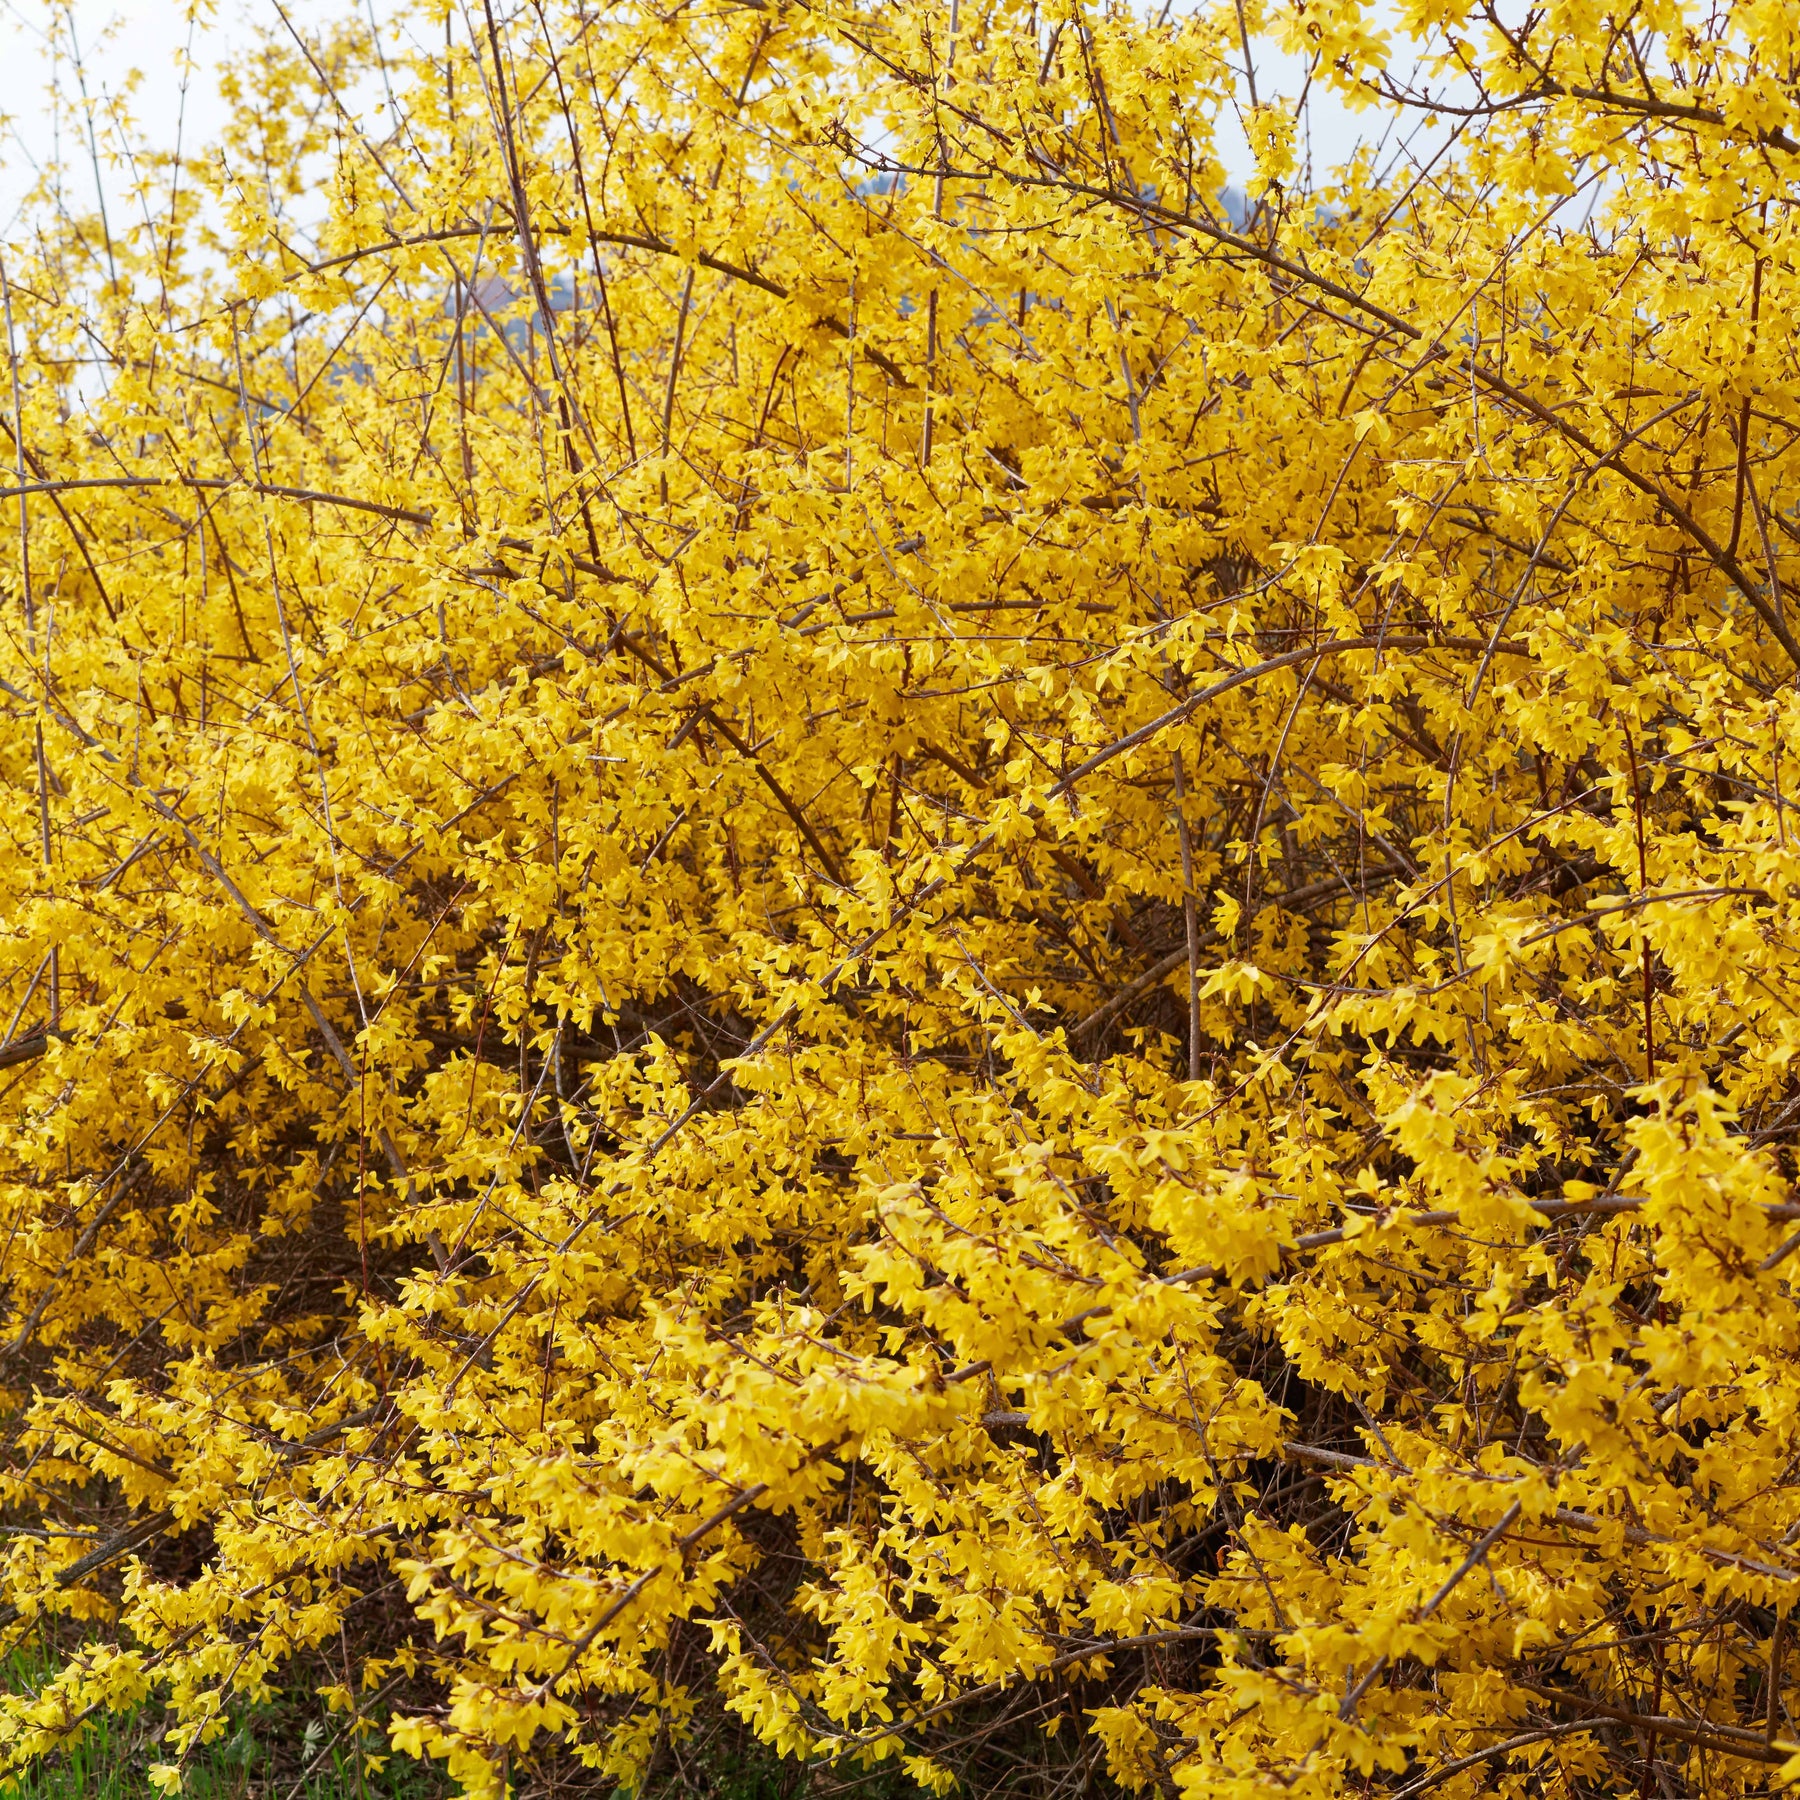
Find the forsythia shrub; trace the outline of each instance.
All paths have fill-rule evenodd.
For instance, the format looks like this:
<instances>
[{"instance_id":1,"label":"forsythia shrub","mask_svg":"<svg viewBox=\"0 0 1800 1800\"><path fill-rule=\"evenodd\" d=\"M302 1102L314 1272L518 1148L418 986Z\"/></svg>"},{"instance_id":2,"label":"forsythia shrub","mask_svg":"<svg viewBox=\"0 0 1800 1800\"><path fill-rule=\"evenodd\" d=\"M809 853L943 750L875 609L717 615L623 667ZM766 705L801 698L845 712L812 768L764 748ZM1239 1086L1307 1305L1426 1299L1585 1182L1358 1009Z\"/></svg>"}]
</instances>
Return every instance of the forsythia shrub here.
<instances>
[{"instance_id":1,"label":"forsythia shrub","mask_svg":"<svg viewBox=\"0 0 1800 1800\"><path fill-rule=\"evenodd\" d=\"M841 1773L892 1761L922 1789L1415 1796L1757 1793L1800 1773L1788 1616L1800 1594L1800 1075L1800 338L1800 15L1790 2L1418 0L1385 19L1348 0L1173 11L1070 0L893 0L880 4L417 4L405 53L295 6L235 72L225 140L137 163L138 225L43 206L8 250L3 668L2 1618L12 1638L63 1617L64 1665L0 1704L0 1747L15 1766L148 1695L171 1708L156 1781L170 1789L234 1707L324 1664L351 1733L376 1716L479 1796L574 1757L603 1791L647 1783L706 1718ZM1272 38L1366 112L1367 148L1328 176L1244 59ZM1258 176L1227 210L1219 133L1238 117Z\"/></svg>"}]
</instances>

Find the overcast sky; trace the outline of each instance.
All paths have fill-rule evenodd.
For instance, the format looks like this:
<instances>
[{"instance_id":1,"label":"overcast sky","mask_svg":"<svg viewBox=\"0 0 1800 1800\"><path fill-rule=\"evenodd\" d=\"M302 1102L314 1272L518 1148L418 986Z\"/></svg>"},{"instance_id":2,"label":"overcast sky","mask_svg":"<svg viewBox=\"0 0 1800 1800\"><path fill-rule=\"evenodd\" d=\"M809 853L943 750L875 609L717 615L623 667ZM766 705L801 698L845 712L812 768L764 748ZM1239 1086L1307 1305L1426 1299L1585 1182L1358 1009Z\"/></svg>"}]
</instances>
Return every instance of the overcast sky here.
<instances>
[{"instance_id":1,"label":"overcast sky","mask_svg":"<svg viewBox=\"0 0 1800 1800\"><path fill-rule=\"evenodd\" d=\"M133 69L142 74L130 101L131 113L146 140L172 145L184 106L179 60L189 37L180 0L69 0L91 100L101 121L124 93ZM45 96L52 72L47 33L62 0L0 0L0 109L7 117L0 143L0 240L11 235L35 172L57 149L56 128ZM220 57L251 38L253 20L277 22L271 0L217 0L214 21L196 31L192 40L197 69L186 86L184 135L187 144L200 144L216 134L223 115L214 75ZM1343 159L1374 115L1353 116L1314 89L1309 110L1314 157L1321 166ZM84 130L78 117L65 114L61 147L75 204L91 207L93 179L85 139L69 140L69 129ZM1263 93L1298 90L1300 73L1266 48L1257 49L1259 85ZM289 15L302 24L342 5L368 6L370 0L290 0ZM1234 179L1241 181L1249 160L1238 133L1228 130L1225 154ZM124 172L104 169L110 210L123 225ZM377 17L386 16L388 0L374 0Z\"/></svg>"},{"instance_id":2,"label":"overcast sky","mask_svg":"<svg viewBox=\"0 0 1800 1800\"><path fill-rule=\"evenodd\" d=\"M90 95L100 120L124 92L128 73L135 68L144 76L131 100L131 110L149 138L172 143L182 108L178 56L188 37L177 0L71 0L76 41L82 51ZM5 135L0 140L0 233L11 233L20 203L35 179L33 164L44 165L57 149L57 134L46 96L53 72L47 39L53 8L43 0L0 0L1 107L6 115ZM215 86L202 75L189 84L187 132L197 142L219 121L221 106ZM195 33L196 57L210 61L232 27L223 25ZM78 151L87 174L86 143L71 144L65 135L61 148L66 162ZM115 194L123 184L115 173L107 179ZM81 197L91 206L91 176Z\"/></svg>"}]
</instances>

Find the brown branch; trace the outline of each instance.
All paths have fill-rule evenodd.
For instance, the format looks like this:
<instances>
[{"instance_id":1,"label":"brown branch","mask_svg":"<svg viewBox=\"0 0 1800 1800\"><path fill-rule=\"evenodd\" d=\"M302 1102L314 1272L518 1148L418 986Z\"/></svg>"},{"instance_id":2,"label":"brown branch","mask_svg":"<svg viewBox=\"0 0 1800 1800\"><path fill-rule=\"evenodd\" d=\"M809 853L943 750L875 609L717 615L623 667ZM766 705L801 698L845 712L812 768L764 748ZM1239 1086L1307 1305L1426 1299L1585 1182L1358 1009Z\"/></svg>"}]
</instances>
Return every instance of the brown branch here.
<instances>
[{"instance_id":1,"label":"brown branch","mask_svg":"<svg viewBox=\"0 0 1800 1800\"><path fill-rule=\"evenodd\" d=\"M1621 93L1614 89L1564 85L1540 70L1538 83L1526 92L1503 101L1488 101L1476 106L1461 106L1439 98L1430 102L1431 111L1457 117L1490 118L1503 111L1522 109L1538 101L1565 98L1580 100L1645 119L1708 125L1729 133L1732 125L1722 111L1696 104L1667 101L1651 91L1643 96ZM1759 128L1751 140L1759 147L1774 148L1790 154L1800 153L1800 144L1780 126ZM1393 93L1390 97L1415 106L1420 102Z\"/></svg>"},{"instance_id":2,"label":"brown branch","mask_svg":"<svg viewBox=\"0 0 1800 1800\"><path fill-rule=\"evenodd\" d=\"M1134 1000L1187 961L1190 952L1185 945L1164 955L1072 1028L1069 1034L1071 1041L1101 1029ZM1336 892L1356 893L1360 890L1343 877L1335 875L1283 895L1265 896L1260 910L1276 909L1293 911ZM1403 873L1397 867L1387 865L1365 872L1365 885ZM1209 930L1199 938L1196 948L1206 948L1218 941L1218 934Z\"/></svg>"},{"instance_id":3,"label":"brown branch","mask_svg":"<svg viewBox=\"0 0 1800 1800\"><path fill-rule=\"evenodd\" d=\"M70 1271L91 1248L99 1233L148 1171L148 1165L140 1161L120 1177L111 1199L99 1208L79 1239L49 1281L11 1343L0 1349L0 1361L11 1361L27 1347L59 1285Z\"/></svg>"},{"instance_id":4,"label":"brown branch","mask_svg":"<svg viewBox=\"0 0 1800 1800\"><path fill-rule=\"evenodd\" d=\"M1800 1582L1800 1573L1738 1553L1703 1544L1683 1545L1680 1540L1627 1523L1607 1520L1571 1508L1560 1507L1548 1517L1554 1523L1571 1530L1596 1532L1612 1527L1618 1528L1627 1542L1642 1547L1682 1547L1718 1563L1786 1582ZM1282 1445L1282 1456L1347 1473L1364 1469L1383 1469L1409 1477L1415 1472L1402 1465L1292 1442Z\"/></svg>"},{"instance_id":5,"label":"brown branch","mask_svg":"<svg viewBox=\"0 0 1800 1800\"><path fill-rule=\"evenodd\" d=\"M1375 320L1413 344L1425 345L1427 362L1449 361L1451 352L1416 325L1358 292L1274 248L1196 215L1161 204L1143 193L1082 181L1061 171L1047 158L1033 152L1045 175L993 169L960 172L960 178L971 181L996 179L1018 187L1042 187L1103 202L1132 211L1145 221L1191 232L1259 262L1297 284L1314 289ZM1617 449L1604 451L1588 434L1489 365L1470 358L1472 378L1594 458L1617 469L1623 478L1664 510L1686 536L1749 602L1791 661L1800 669L1800 643L1734 554L1716 541L1669 490L1622 459ZM923 177L939 173L931 168L892 164L892 172Z\"/></svg>"},{"instance_id":6,"label":"brown branch","mask_svg":"<svg viewBox=\"0 0 1800 1800\"><path fill-rule=\"evenodd\" d=\"M124 476L51 479L0 489L0 500L35 494L52 494L80 490L111 489L130 490L175 487L187 489L226 491L238 488L271 497L326 504L428 528L434 521L431 513L318 490L264 482L246 477L221 478L180 475L176 476Z\"/></svg>"},{"instance_id":7,"label":"brown branch","mask_svg":"<svg viewBox=\"0 0 1800 1800\"><path fill-rule=\"evenodd\" d=\"M1420 1622L1430 1618L1467 1575L1484 1560L1492 1549L1518 1519L1522 1510L1522 1501L1515 1499L1491 1529L1472 1547L1458 1567L1441 1585L1417 1616ZM1390 1662L1384 1651L1348 1692L1340 1706L1338 1716L1341 1722L1353 1720L1359 1701Z\"/></svg>"},{"instance_id":8,"label":"brown branch","mask_svg":"<svg viewBox=\"0 0 1800 1800\"><path fill-rule=\"evenodd\" d=\"M6 1068L32 1060L45 1053L52 1039L52 1033L38 1032L0 1047L0 1068Z\"/></svg>"},{"instance_id":9,"label":"brown branch","mask_svg":"<svg viewBox=\"0 0 1800 1800\"><path fill-rule=\"evenodd\" d=\"M671 242L652 235L593 229L585 234L598 242L670 256L756 288L777 299L792 300L792 291L761 273L701 250L688 257ZM345 267L368 258L408 249L480 237L486 227L450 227L405 238L388 240L304 266L314 275ZM909 389L915 385L901 367L883 352L858 337L857 349L901 387ZM835 315L817 315L814 324L850 342L850 327ZM535 227L542 235L557 237L577 235L574 227L550 224Z\"/></svg>"},{"instance_id":10,"label":"brown branch","mask_svg":"<svg viewBox=\"0 0 1800 1800\"><path fill-rule=\"evenodd\" d=\"M1204 704L1244 684L1293 665L1329 655L1360 651L1452 649L1485 650L1489 646L1481 640L1390 634L1375 634L1304 645L1255 664L1236 669L1167 711L1101 749L1063 776L1048 791L1048 798L1062 798L1080 781L1117 757L1182 723ZM1496 645L1498 652L1529 659L1533 654L1526 644L1503 643ZM1800 650L1796 651L1796 662L1800 665Z\"/></svg>"},{"instance_id":11,"label":"brown branch","mask_svg":"<svg viewBox=\"0 0 1800 1800\"><path fill-rule=\"evenodd\" d=\"M1484 1749L1440 1765L1426 1775L1394 1791L1390 1800L1411 1800L1470 1768L1486 1763L1532 1744L1594 1729L1586 1721L1575 1721L1535 1728Z\"/></svg>"},{"instance_id":12,"label":"brown branch","mask_svg":"<svg viewBox=\"0 0 1800 1800\"><path fill-rule=\"evenodd\" d=\"M1384 1218L1359 1215L1366 1223L1327 1229L1297 1237L1283 1254L1303 1253L1341 1243L1375 1225L1403 1221L1418 1228L1457 1224L1463 1215L1451 1208L1425 1211L1399 1210ZM1647 1201L1633 1196L1601 1195L1589 1200L1529 1200L1525 1204L1547 1222L1587 1214L1619 1214L1640 1211ZM1757 1562L1733 1552L1698 1547L1703 1554L1783 1580L1800 1581L1800 1573ZM1208 1264L1152 1278L1156 1285L1182 1285L1227 1279L1227 1272ZM1069 1316L1054 1327L1051 1335L1067 1337L1091 1320L1108 1316L1116 1309L1110 1305L1099 1305ZM1380 1467L1375 1462L1291 1444L1285 1448L1294 1454L1315 1458L1336 1458L1346 1467ZM942 1375L945 1383L957 1383L989 1372L992 1360L982 1360ZM1800 1219L1800 1203L1770 1203L1762 1209L1771 1221ZM1605 1521L1560 1509L1558 1519L1578 1529L1599 1529ZM1632 1535L1635 1528L1627 1527L1626 1536L1633 1542L1660 1543L1674 1541L1649 1534Z\"/></svg>"},{"instance_id":13,"label":"brown branch","mask_svg":"<svg viewBox=\"0 0 1800 1800\"><path fill-rule=\"evenodd\" d=\"M1684 1720L1639 1713L1568 1690L1552 1687L1515 1675L1511 1679L1515 1685L1546 1700L1575 1707L1626 1724L1651 1735L1665 1737L1740 1758L1772 1764L1786 1763L1790 1752L1765 1744L1760 1733L1752 1733L1709 1720L1704 1727Z\"/></svg>"},{"instance_id":14,"label":"brown branch","mask_svg":"<svg viewBox=\"0 0 1800 1800\"><path fill-rule=\"evenodd\" d=\"M659 1564L643 1571L606 1607L595 1621L573 1644L561 1668L538 1684L533 1692L541 1701L570 1670L603 1630L615 1620L657 1574L664 1572L666 1565ZM756 1483L743 1490L676 1542L675 1547L684 1565L691 1551L716 1528L769 1491L769 1483Z\"/></svg>"},{"instance_id":15,"label":"brown branch","mask_svg":"<svg viewBox=\"0 0 1800 1800\"><path fill-rule=\"evenodd\" d=\"M702 702L695 712L695 719L705 719L741 755L746 758L794 823L835 884L841 888L850 887L840 866L802 810L778 780L740 735L720 718L710 703ZM622 632L616 634L619 642L670 686L676 679L659 659L631 634Z\"/></svg>"},{"instance_id":16,"label":"brown branch","mask_svg":"<svg viewBox=\"0 0 1800 1800\"><path fill-rule=\"evenodd\" d=\"M60 1589L67 1589L86 1576L110 1564L159 1534L174 1521L169 1513L156 1513L141 1519L76 1562L55 1574L55 1585ZM8 1605L0 1608L0 1629L14 1624L23 1616L20 1606Z\"/></svg>"}]
</instances>

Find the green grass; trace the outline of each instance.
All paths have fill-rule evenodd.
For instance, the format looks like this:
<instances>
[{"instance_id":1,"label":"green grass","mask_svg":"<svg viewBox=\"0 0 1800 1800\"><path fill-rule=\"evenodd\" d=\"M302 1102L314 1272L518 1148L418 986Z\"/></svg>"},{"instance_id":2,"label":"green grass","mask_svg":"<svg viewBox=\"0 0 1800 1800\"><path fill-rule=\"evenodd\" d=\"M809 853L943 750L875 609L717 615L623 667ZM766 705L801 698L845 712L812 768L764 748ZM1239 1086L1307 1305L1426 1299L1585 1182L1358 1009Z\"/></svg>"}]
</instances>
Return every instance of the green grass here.
<instances>
[{"instance_id":1,"label":"green grass","mask_svg":"<svg viewBox=\"0 0 1800 1800\"><path fill-rule=\"evenodd\" d=\"M440 1769L391 1752L383 1738L369 1739L368 1748L386 1759L379 1773L366 1773L344 1743L333 1744L345 1721L302 1717L289 1705L245 1708L225 1736L196 1750L188 1761L184 1793L188 1800L440 1800L450 1791ZM147 1771L154 1764L172 1759L159 1741L163 1713L151 1704L126 1715L98 1715L74 1743L0 1780L0 1800L155 1800ZM55 1659L38 1645L14 1650L0 1665L0 1683L12 1694L38 1686L52 1671Z\"/></svg>"},{"instance_id":2,"label":"green grass","mask_svg":"<svg viewBox=\"0 0 1800 1800\"><path fill-rule=\"evenodd\" d=\"M263 1737L245 1723L230 1736L198 1750L189 1762L184 1793L191 1800L434 1800L445 1791L437 1772L405 1757L390 1755L379 1774L364 1774L342 1750L319 1754L320 1746ZM153 1800L147 1769L166 1756L138 1717L97 1719L77 1743L0 1782L0 1796L7 1800Z\"/></svg>"},{"instance_id":3,"label":"green grass","mask_svg":"<svg viewBox=\"0 0 1800 1800\"><path fill-rule=\"evenodd\" d=\"M224 1736L195 1750L187 1762L183 1800L450 1800L455 1787L441 1766L393 1753L383 1732L373 1731L363 1741L384 1763L370 1774L351 1753L345 1717L312 1711L293 1694L267 1704L239 1709ZM639 1793L611 1792L593 1773L554 1756L514 1770L510 1790L517 1800L820 1800L925 1800L917 1788L892 1766L846 1781L847 1771L803 1770L741 1734L723 1733L662 1764ZM0 1780L0 1800L157 1800L147 1774L152 1765L174 1760L161 1738L168 1715L152 1701L127 1714L97 1715L73 1743ZM64 1660L56 1648L39 1642L19 1647L0 1661L0 1688L15 1694L39 1688Z\"/></svg>"}]
</instances>

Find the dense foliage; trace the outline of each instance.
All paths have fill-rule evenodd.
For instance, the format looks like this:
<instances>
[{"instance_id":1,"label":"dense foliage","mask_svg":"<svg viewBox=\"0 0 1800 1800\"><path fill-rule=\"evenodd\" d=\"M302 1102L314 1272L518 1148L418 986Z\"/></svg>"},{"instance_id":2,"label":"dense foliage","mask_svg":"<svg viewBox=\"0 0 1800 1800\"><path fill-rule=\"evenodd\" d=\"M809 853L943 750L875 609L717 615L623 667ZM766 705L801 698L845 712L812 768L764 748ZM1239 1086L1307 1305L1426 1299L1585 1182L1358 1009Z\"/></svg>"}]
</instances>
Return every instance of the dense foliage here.
<instances>
[{"instance_id":1,"label":"dense foliage","mask_svg":"<svg viewBox=\"0 0 1800 1800\"><path fill-rule=\"evenodd\" d=\"M421 5L405 54L300 7L238 68L226 141L139 157L137 225L45 205L4 259L10 345L0 743L2 1620L80 1624L62 1668L0 1702L0 1745L23 1761L150 1693L172 1708L163 1786L247 1704L307 1671L357 1732L378 1717L480 1796L583 1762L600 1791L677 1779L683 1743L724 1721L789 1758L978 1791L1590 1796L1762 1792L1798 1766L1783 1624L1800 1588L1800 1354L1793 1144L1800 1127L1799 698L1799 14L1787 1L1407 5L1421 67L1353 0L1152 13L1069 0ZM1245 60L1273 38L1369 111L1368 149L1336 173L1309 166L1302 114ZM1259 173L1228 210L1219 134L1240 119Z\"/></svg>"}]
</instances>

